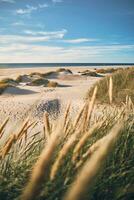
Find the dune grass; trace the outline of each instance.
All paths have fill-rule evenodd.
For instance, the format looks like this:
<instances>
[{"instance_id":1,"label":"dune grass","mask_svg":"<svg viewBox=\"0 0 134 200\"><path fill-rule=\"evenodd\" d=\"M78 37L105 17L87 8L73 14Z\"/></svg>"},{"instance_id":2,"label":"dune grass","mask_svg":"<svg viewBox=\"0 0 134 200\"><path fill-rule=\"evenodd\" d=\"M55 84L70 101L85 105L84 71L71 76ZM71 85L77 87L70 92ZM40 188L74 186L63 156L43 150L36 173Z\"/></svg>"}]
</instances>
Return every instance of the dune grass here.
<instances>
[{"instance_id":1,"label":"dune grass","mask_svg":"<svg viewBox=\"0 0 134 200\"><path fill-rule=\"evenodd\" d=\"M72 74L72 71L69 69L64 68L60 68L55 71L59 73L60 72L66 72L70 74Z\"/></svg>"},{"instance_id":2,"label":"dune grass","mask_svg":"<svg viewBox=\"0 0 134 200\"><path fill-rule=\"evenodd\" d=\"M29 83L28 84L28 85L33 86L38 86L42 85L47 86L47 84L50 82L46 79L42 78L38 78L33 80Z\"/></svg>"},{"instance_id":3,"label":"dune grass","mask_svg":"<svg viewBox=\"0 0 134 200\"><path fill-rule=\"evenodd\" d=\"M98 116L94 107L97 93L97 87L96 87L92 96L90 104L87 100L78 114L72 118L70 115L71 105L68 105L63 117L52 123L50 122L48 114L45 114L41 132L34 132L33 130L36 126L37 122L31 122L27 119L18 131L10 134L1 145L0 152L0 199L5 200L14 199L31 200L35 199L40 200L46 199L53 200L83 200L94 200L98 199L113 200L122 199L131 200L134 196L134 158L133 154L134 150L134 107L130 99L120 108L108 106L100 113L102 114ZM8 125L8 121L5 121L0 128L1 139Z\"/></svg>"},{"instance_id":4,"label":"dune grass","mask_svg":"<svg viewBox=\"0 0 134 200\"><path fill-rule=\"evenodd\" d=\"M18 81L15 80L10 78L5 78L1 80L0 81L0 95L3 94L6 89L10 87L16 87L18 85Z\"/></svg>"},{"instance_id":5,"label":"dune grass","mask_svg":"<svg viewBox=\"0 0 134 200\"><path fill-rule=\"evenodd\" d=\"M92 92L95 86L99 87L98 88L97 98L98 102L103 103L108 103L109 101L109 86L110 76L112 77L113 85L112 91L113 97L113 103L117 104L121 104L121 103L126 101L126 96L130 96L132 101L134 102L134 67L131 67L133 68L119 70L116 72L115 72L109 76L107 76L102 79L95 84L89 91L87 95L87 98L90 98L92 94Z\"/></svg>"},{"instance_id":6,"label":"dune grass","mask_svg":"<svg viewBox=\"0 0 134 200\"><path fill-rule=\"evenodd\" d=\"M38 86L51 87L57 87L58 85L58 83L53 81L50 81L44 78L37 78L33 80L29 83L26 85L34 86Z\"/></svg>"},{"instance_id":7,"label":"dune grass","mask_svg":"<svg viewBox=\"0 0 134 200\"><path fill-rule=\"evenodd\" d=\"M14 87L10 84L6 83L0 83L0 95L3 94L4 91L9 87Z\"/></svg>"},{"instance_id":8,"label":"dune grass","mask_svg":"<svg viewBox=\"0 0 134 200\"><path fill-rule=\"evenodd\" d=\"M107 69L102 68L100 69L96 69L96 72L99 73L105 74L110 73L112 73L117 71L122 68L105 68Z\"/></svg>"},{"instance_id":9,"label":"dune grass","mask_svg":"<svg viewBox=\"0 0 134 200\"><path fill-rule=\"evenodd\" d=\"M57 87L58 85L58 83L53 81L49 81L49 84L48 82L47 87Z\"/></svg>"},{"instance_id":10,"label":"dune grass","mask_svg":"<svg viewBox=\"0 0 134 200\"><path fill-rule=\"evenodd\" d=\"M88 71L86 71L82 73L80 74L84 76L89 76L98 77L99 75L94 71L86 70Z\"/></svg>"},{"instance_id":11,"label":"dune grass","mask_svg":"<svg viewBox=\"0 0 134 200\"><path fill-rule=\"evenodd\" d=\"M5 78L1 80L0 79L0 84L4 84L17 85L19 83L15 80L10 78Z\"/></svg>"},{"instance_id":12,"label":"dune grass","mask_svg":"<svg viewBox=\"0 0 134 200\"><path fill-rule=\"evenodd\" d=\"M14 129L13 133L6 136L4 142L2 139L8 127L9 118L5 120L0 127L0 200L18 199L25 200L31 200L35 199L40 200L46 199L53 200L57 199L60 200L94 200L98 199L113 200L130 200L134 198L134 158L133 154L134 150L134 106L130 97L126 97L126 102L119 107L111 106L113 102L115 93L113 91L117 80L125 80L126 85L132 86L133 69L129 69L117 72L110 77L106 77L108 82L107 90L108 100L109 104L103 109L99 115L95 109L95 102L100 90L100 83L94 87L90 101L87 100L76 116L71 117L71 104L68 105L63 116L52 123L49 118L49 114L45 113L43 118L42 131L35 131L38 122L31 121L27 118L18 130ZM113 76L117 73L116 78Z\"/></svg>"}]
</instances>

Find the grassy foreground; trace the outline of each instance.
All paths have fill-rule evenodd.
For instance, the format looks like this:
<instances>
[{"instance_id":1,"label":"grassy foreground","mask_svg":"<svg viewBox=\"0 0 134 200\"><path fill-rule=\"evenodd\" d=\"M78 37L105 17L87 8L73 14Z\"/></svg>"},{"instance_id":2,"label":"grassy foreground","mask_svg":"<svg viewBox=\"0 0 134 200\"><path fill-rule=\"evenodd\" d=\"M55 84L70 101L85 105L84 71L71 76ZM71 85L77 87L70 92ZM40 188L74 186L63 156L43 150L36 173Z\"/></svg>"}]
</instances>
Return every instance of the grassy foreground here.
<instances>
[{"instance_id":1,"label":"grassy foreground","mask_svg":"<svg viewBox=\"0 0 134 200\"><path fill-rule=\"evenodd\" d=\"M30 122L28 118L18 131L14 128L13 132L2 141L7 127L9 119L6 119L0 128L0 200L12 200L16 199L27 200L45 200L43 199L52 200L99 200L103 199L108 200L116 200L118 199L129 200L134 198L134 120L134 107L130 98L127 98L127 102L118 109L115 107L108 106L102 111L101 115L97 115L93 110L97 92L97 88L95 88L90 103L86 102L78 114L75 118L71 118L70 113L71 106L68 105L63 118L56 121L55 123L51 124L47 114L44 115L44 125L42 125L42 131L37 132L33 131L37 125L37 122Z\"/></svg>"},{"instance_id":2,"label":"grassy foreground","mask_svg":"<svg viewBox=\"0 0 134 200\"><path fill-rule=\"evenodd\" d=\"M109 76L107 76L99 81L93 86L89 92L88 91L87 97L91 97L93 91L95 86L99 87L98 88L97 98L98 102L103 103L108 103L109 101L109 92L108 94L109 88L109 77L112 77L113 86L112 90L113 98L113 103L118 104L122 104L120 103L125 102L127 94L129 96L130 96L132 101L134 102L134 67L131 68L123 69L121 69L116 71Z\"/></svg>"},{"instance_id":3,"label":"grassy foreground","mask_svg":"<svg viewBox=\"0 0 134 200\"><path fill-rule=\"evenodd\" d=\"M133 199L134 195L134 158L133 154L134 150L134 108L131 102L129 101L118 110L116 107L108 110L104 110L100 116L92 116L92 112L95 98L95 91L90 104L86 103L83 107L78 115L75 119L71 119L69 113L70 105L67 107L64 118L55 124L51 124L46 113L44 117L44 124L41 128L45 131L39 132L35 132L33 131L37 124L28 120L27 119L17 132L10 134L1 145L0 154L0 200L6 200L13 199L31 200L35 199L40 200L46 199L53 200L57 199L72 200L79 200L83 199L87 200L106 199L106 200L113 199L113 200L120 199ZM8 118L0 128L0 135L1 141L8 124Z\"/></svg>"}]
</instances>

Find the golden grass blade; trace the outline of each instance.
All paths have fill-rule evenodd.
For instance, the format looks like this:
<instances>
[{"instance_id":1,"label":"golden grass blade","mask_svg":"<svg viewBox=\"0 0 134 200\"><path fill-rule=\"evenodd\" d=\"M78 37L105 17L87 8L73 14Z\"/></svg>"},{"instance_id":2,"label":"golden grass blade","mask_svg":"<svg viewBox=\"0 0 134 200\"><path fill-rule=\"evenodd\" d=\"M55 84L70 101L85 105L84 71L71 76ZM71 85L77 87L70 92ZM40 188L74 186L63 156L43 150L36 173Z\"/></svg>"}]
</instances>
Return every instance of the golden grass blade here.
<instances>
[{"instance_id":1,"label":"golden grass blade","mask_svg":"<svg viewBox=\"0 0 134 200\"><path fill-rule=\"evenodd\" d=\"M39 158L33 168L30 179L28 183L25 188L21 197L22 200L31 200L35 199L38 195L39 194L41 185L43 181L45 181L49 173L50 166L53 154L57 145L59 141L59 133L61 132L58 132L54 134L51 134L50 138L46 144L46 145Z\"/></svg>"},{"instance_id":2,"label":"golden grass blade","mask_svg":"<svg viewBox=\"0 0 134 200\"><path fill-rule=\"evenodd\" d=\"M3 130L7 124L9 120L9 118L7 118L3 123L0 128L0 139L1 139L4 133Z\"/></svg>"},{"instance_id":3,"label":"golden grass blade","mask_svg":"<svg viewBox=\"0 0 134 200\"><path fill-rule=\"evenodd\" d=\"M113 81L111 76L110 75L109 84L109 100L110 104L112 104L113 98Z\"/></svg>"},{"instance_id":4,"label":"golden grass blade","mask_svg":"<svg viewBox=\"0 0 134 200\"><path fill-rule=\"evenodd\" d=\"M2 151L2 158L5 158L6 154L7 155L11 148L15 140L15 134L13 134L10 138L5 146Z\"/></svg>"},{"instance_id":5,"label":"golden grass blade","mask_svg":"<svg viewBox=\"0 0 134 200\"><path fill-rule=\"evenodd\" d=\"M60 151L58 157L52 167L50 175L50 179L53 180L55 177L58 170L61 165L63 160L64 160L64 158L67 154L69 150L73 145L76 140L76 136L74 135L72 135L70 139L69 137L69 140L65 143L63 147Z\"/></svg>"},{"instance_id":6,"label":"golden grass blade","mask_svg":"<svg viewBox=\"0 0 134 200\"><path fill-rule=\"evenodd\" d=\"M120 131L121 130L123 126L122 123L121 124L115 125L108 135L107 136L104 143L100 147L92 156L85 164L77 176L71 188L68 190L66 195L65 196L64 200L79 200L83 199L83 195L89 188L93 183L94 179L95 179L98 172L104 162L106 157L109 153L114 145L118 135L119 135Z\"/></svg>"},{"instance_id":7,"label":"golden grass blade","mask_svg":"<svg viewBox=\"0 0 134 200\"><path fill-rule=\"evenodd\" d=\"M40 139L36 141L32 140L34 141L28 146L29 147L25 149L22 153L20 157L21 158L25 155L26 155L27 152L37 143L41 142L43 140L41 139Z\"/></svg>"},{"instance_id":8,"label":"golden grass blade","mask_svg":"<svg viewBox=\"0 0 134 200\"><path fill-rule=\"evenodd\" d=\"M50 138L50 124L48 114L46 111L44 114L44 133L47 140Z\"/></svg>"},{"instance_id":9,"label":"golden grass blade","mask_svg":"<svg viewBox=\"0 0 134 200\"><path fill-rule=\"evenodd\" d=\"M29 120L30 119L26 119L26 120L23 125L22 127L16 136L16 140L20 139L20 138L25 131L26 126L27 127Z\"/></svg>"},{"instance_id":10,"label":"golden grass blade","mask_svg":"<svg viewBox=\"0 0 134 200\"><path fill-rule=\"evenodd\" d=\"M64 120L63 126L64 128L67 122L68 117L71 105L71 103L69 103L66 109L64 119Z\"/></svg>"},{"instance_id":11,"label":"golden grass blade","mask_svg":"<svg viewBox=\"0 0 134 200\"><path fill-rule=\"evenodd\" d=\"M78 114L75 120L74 119L74 123L73 126L75 130L77 125L78 124L81 117L84 111L85 107L87 103L85 103Z\"/></svg>"},{"instance_id":12,"label":"golden grass blade","mask_svg":"<svg viewBox=\"0 0 134 200\"><path fill-rule=\"evenodd\" d=\"M70 134L70 129L72 129L72 125L71 127L72 124L70 123L70 119L68 119L65 126L64 127L64 137L65 139L68 135L69 132Z\"/></svg>"},{"instance_id":13,"label":"golden grass blade","mask_svg":"<svg viewBox=\"0 0 134 200\"><path fill-rule=\"evenodd\" d=\"M89 104L88 112L86 122L86 126L87 126L90 120L94 106L97 93L98 87L97 89L97 85L94 89L93 94L91 100Z\"/></svg>"}]
</instances>

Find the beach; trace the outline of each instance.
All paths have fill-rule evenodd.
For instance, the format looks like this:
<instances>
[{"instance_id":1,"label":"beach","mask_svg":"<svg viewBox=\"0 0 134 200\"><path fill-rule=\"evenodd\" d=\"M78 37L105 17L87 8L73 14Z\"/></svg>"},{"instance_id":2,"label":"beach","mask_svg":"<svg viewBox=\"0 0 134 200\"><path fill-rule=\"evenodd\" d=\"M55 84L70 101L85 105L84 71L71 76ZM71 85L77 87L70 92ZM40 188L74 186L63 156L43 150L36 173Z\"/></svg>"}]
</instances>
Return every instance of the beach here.
<instances>
[{"instance_id":1,"label":"beach","mask_svg":"<svg viewBox=\"0 0 134 200\"><path fill-rule=\"evenodd\" d=\"M82 106L85 100L87 91L89 90L94 83L100 79L100 77L87 76L83 76L79 73L89 69L90 68L84 67L69 67L65 69L71 70L72 74L69 74L63 71L56 77L52 76L47 79L58 83L61 87L54 87L34 86L30 86L23 83L18 84L16 88L8 88L0 97L0 122L2 122L5 118L10 117L11 122L14 121L24 119L29 116L30 118L35 119L42 120L44 112L48 112L50 117L50 118L54 119L58 117L57 116L62 114L69 103L71 103L73 113L77 112L78 108ZM15 79L20 75L27 75L34 72L39 73L45 73L58 70L58 67L48 67L43 68L22 68L4 69L0 69L0 80L7 78Z\"/></svg>"}]
</instances>

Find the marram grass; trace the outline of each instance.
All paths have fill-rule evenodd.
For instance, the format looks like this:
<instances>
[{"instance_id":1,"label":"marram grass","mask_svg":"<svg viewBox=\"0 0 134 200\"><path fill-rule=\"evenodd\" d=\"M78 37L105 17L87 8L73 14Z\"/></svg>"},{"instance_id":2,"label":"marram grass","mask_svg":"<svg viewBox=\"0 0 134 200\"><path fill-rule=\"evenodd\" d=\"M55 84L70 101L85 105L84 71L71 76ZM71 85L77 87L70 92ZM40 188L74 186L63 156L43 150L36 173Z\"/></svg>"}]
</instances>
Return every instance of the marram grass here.
<instances>
[{"instance_id":1,"label":"marram grass","mask_svg":"<svg viewBox=\"0 0 134 200\"><path fill-rule=\"evenodd\" d=\"M108 75L103 78L99 81L95 83L92 88L88 91L87 96L87 100L88 98L90 99L92 95L93 91L96 86L98 87L98 91L96 97L97 102L102 103L106 103L108 104L109 102L115 104L121 105L123 101L124 103L126 99L127 94L130 98L131 97L132 102L134 102L134 67L130 67L132 68L121 69L117 71L116 71L108 76Z\"/></svg>"},{"instance_id":2,"label":"marram grass","mask_svg":"<svg viewBox=\"0 0 134 200\"><path fill-rule=\"evenodd\" d=\"M96 116L96 111L94 107L95 100L97 89L95 89L91 102L86 102L76 117L71 118L69 114L71 109L70 104L68 105L63 118L59 119L53 125L50 120L48 114L44 115L42 127L42 132L38 132L33 131L37 124L36 122L31 122L27 118L19 131L14 133L5 139L5 143L2 144L0 148L0 200L20 200L45 200L43 199L52 200L99 200L103 199L108 200L118 200L116 199L130 200L134 198L134 112L134 107L131 100L128 96L121 108L108 106L104 108L99 117ZM0 128L0 134L2 138L10 119L7 119Z\"/></svg>"}]
</instances>

